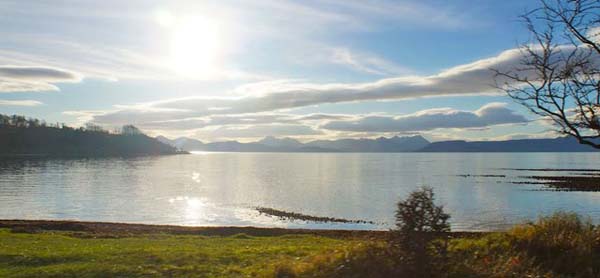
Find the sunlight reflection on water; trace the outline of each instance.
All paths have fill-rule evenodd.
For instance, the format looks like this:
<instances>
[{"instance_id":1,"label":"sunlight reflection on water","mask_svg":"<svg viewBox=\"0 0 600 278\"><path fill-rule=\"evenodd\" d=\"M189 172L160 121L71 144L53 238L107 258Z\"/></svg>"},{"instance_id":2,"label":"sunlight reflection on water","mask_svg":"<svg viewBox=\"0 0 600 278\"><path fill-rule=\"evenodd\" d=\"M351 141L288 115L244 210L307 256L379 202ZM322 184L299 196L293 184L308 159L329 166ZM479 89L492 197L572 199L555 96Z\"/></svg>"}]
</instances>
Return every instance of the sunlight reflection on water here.
<instances>
[{"instance_id":1,"label":"sunlight reflection on water","mask_svg":"<svg viewBox=\"0 0 600 278\"><path fill-rule=\"evenodd\" d=\"M502 154L425 154L415 153L393 154L221 153L203 153L196 155L186 155L124 159L20 160L0 160L0 218L55 219L189 225L223 225L320 228L386 229L392 226L395 202L420 185L426 184L434 187L439 200L452 215L451 223L454 229L467 230L484 230L504 228L511 224L559 209L571 210L589 215L596 221L600 220L600 192L567 192L533 191L539 185L517 185L509 182L520 179L522 172L512 172L503 168L593 168L600 163L600 155L595 153L557 154L506 153ZM267 207L309 215L375 221L378 225L362 224L319 223L282 220L258 213L254 207ZM558 174L553 172L543 172L548 175Z\"/></svg>"}]
</instances>

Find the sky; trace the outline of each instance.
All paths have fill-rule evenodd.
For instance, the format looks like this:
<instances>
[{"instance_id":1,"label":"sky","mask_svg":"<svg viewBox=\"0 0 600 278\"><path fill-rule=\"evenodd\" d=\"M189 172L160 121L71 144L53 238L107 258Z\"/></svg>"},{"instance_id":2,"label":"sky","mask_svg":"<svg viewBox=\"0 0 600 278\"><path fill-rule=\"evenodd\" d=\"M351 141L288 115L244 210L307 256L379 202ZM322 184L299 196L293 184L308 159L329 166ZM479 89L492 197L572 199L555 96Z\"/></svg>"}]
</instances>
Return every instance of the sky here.
<instances>
[{"instance_id":1,"label":"sky","mask_svg":"<svg viewBox=\"0 0 600 278\"><path fill-rule=\"evenodd\" d=\"M518 64L521 54L516 48L530 37L518 16L537 5L537 0L380 1L336 0L308 1L267 0L247 1L178 1L136 0L124 1L0 0L0 114L19 114L78 127L90 121L111 130L125 124L134 124L150 135L162 135L172 138L183 136L209 141L235 140L254 141L266 136L291 137L299 140L388 137L420 134L433 141L456 139L483 140L554 137L548 126L495 88L492 69L506 69Z\"/></svg>"}]
</instances>

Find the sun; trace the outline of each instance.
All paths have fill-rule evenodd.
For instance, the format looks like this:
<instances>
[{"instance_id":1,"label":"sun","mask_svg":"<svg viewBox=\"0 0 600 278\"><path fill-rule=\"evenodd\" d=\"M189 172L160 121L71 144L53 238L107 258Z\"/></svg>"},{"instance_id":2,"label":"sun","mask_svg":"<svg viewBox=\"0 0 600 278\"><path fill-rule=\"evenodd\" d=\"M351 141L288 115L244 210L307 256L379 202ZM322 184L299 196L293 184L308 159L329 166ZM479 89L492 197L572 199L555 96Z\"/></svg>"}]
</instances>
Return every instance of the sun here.
<instances>
[{"instance_id":1,"label":"sun","mask_svg":"<svg viewBox=\"0 0 600 278\"><path fill-rule=\"evenodd\" d=\"M207 17L199 16L192 16L179 19L167 14L161 14L158 18L160 25L168 25L172 30L169 47L170 51L168 61L168 66L179 75L196 78L203 78L214 73L217 65L217 61L220 55L221 43L219 24L215 21Z\"/></svg>"}]
</instances>

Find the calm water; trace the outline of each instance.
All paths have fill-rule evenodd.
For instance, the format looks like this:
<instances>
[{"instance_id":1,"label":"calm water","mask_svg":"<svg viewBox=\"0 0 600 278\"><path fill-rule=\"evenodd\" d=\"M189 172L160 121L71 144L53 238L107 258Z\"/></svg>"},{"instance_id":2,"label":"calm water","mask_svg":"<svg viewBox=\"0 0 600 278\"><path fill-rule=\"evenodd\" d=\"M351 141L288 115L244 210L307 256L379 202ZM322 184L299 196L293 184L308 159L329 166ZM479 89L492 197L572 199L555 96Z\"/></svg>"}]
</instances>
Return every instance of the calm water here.
<instances>
[{"instance_id":1,"label":"calm water","mask_svg":"<svg viewBox=\"0 0 600 278\"><path fill-rule=\"evenodd\" d=\"M591 216L594 221L600 222L600 193L539 191L540 185L520 185L510 183L527 174L553 175L566 173L512 171L501 168L594 168L600 165L600 154L594 153L447 153L354 154L266 153L206 153L200 154L128 159L36 160L0 160L0 219L68 219L141 223L190 225L244 225L285 227L386 229L392 226L395 202L420 185L433 186L439 200L451 214L453 228L459 230L483 230L498 229L559 209L576 211ZM377 225L363 224L329 224L282 220L259 214L254 210L258 206L313 215L377 221ZM507 175L507 177L461 177L465 175Z\"/></svg>"}]
</instances>

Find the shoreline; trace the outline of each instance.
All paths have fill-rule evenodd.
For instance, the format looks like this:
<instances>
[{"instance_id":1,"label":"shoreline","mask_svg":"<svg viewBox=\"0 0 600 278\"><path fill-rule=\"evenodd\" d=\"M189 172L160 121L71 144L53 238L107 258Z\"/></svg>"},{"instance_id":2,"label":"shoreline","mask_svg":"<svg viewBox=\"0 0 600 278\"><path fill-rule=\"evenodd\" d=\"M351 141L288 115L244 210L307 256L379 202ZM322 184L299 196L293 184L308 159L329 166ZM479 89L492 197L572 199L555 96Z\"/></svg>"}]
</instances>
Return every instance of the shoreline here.
<instances>
[{"instance_id":1,"label":"shoreline","mask_svg":"<svg viewBox=\"0 0 600 278\"><path fill-rule=\"evenodd\" d=\"M251 236L260 236L264 237L290 235L311 235L340 238L350 237L355 238L369 238L380 239L387 238L391 232L379 230L358 230L324 229L280 228L275 228L248 226L190 226L143 224L68 220L34 220L12 219L0 219L0 228L8 228L15 232L32 233L47 231L82 232L89 234L119 236L124 236L148 234L198 235L209 236L231 236L241 234L245 234ZM444 235L449 237L458 238L484 235L492 232L475 232L458 231L454 232L450 232Z\"/></svg>"}]
</instances>

